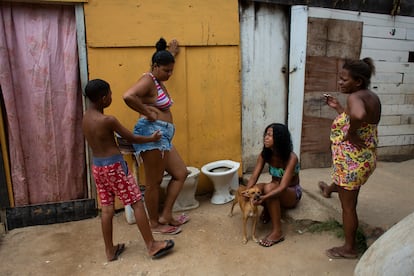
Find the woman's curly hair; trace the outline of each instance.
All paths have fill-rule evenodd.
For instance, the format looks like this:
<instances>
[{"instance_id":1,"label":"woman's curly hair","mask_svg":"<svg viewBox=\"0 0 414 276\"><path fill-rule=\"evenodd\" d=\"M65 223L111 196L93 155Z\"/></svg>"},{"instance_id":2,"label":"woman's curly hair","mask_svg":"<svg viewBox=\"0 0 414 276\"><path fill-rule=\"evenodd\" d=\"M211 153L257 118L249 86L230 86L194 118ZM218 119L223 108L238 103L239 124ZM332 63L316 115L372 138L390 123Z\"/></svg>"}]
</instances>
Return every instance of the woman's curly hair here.
<instances>
[{"instance_id":1,"label":"woman's curly hair","mask_svg":"<svg viewBox=\"0 0 414 276\"><path fill-rule=\"evenodd\" d=\"M272 155L277 155L284 161L288 161L290 157L291 152L293 151L293 147L290 133L286 125L278 123L273 123L265 128L264 135L265 136L268 129L271 128L273 129L273 140L274 144L272 149L264 147L263 148L261 155L266 162L270 162Z\"/></svg>"}]
</instances>

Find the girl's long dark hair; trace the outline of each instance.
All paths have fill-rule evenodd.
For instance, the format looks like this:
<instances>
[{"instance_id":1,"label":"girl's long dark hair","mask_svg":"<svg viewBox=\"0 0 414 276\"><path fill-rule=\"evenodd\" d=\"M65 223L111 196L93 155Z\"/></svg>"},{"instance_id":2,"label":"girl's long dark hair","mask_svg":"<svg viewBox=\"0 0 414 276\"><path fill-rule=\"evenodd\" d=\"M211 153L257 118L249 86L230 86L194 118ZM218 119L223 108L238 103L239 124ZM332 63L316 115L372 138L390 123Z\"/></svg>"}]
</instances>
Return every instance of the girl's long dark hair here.
<instances>
[{"instance_id":1,"label":"girl's long dark hair","mask_svg":"<svg viewBox=\"0 0 414 276\"><path fill-rule=\"evenodd\" d=\"M291 152L293 151L293 147L290 133L286 125L278 123L273 123L265 128L264 135L266 135L267 130L272 127L273 131L273 148L271 149L263 147L261 155L266 162L270 162L273 155L278 155L282 160L286 162L289 160Z\"/></svg>"}]
</instances>

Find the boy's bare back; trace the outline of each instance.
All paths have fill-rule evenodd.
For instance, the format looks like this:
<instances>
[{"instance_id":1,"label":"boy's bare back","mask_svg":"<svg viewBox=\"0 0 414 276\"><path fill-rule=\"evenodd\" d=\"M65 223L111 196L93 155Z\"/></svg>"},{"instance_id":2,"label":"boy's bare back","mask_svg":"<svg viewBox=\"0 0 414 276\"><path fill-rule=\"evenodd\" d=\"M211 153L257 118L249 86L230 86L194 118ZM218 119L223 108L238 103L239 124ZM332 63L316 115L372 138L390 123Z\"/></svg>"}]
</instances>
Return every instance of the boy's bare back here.
<instances>
[{"instance_id":1,"label":"boy's bare back","mask_svg":"<svg viewBox=\"0 0 414 276\"><path fill-rule=\"evenodd\" d=\"M85 95L89 98L90 102L88 109L84 115L82 125L83 132L89 145L92 150L94 157L110 157L121 153L115 139L115 133L117 133L131 143L145 143L159 140L162 137L160 131L156 131L150 136L143 136L135 135L121 124L113 115L105 115L103 111L112 103L112 92L108 83L99 79L89 81L85 89Z\"/></svg>"},{"instance_id":2,"label":"boy's bare back","mask_svg":"<svg viewBox=\"0 0 414 276\"><path fill-rule=\"evenodd\" d=\"M116 143L114 135L114 130L113 126L116 124L117 120L114 116L106 115L94 109L89 109L84 114L82 126L84 134L89 145L93 152L93 156L98 157L107 157L115 155L120 153L119 149Z\"/></svg>"}]
</instances>

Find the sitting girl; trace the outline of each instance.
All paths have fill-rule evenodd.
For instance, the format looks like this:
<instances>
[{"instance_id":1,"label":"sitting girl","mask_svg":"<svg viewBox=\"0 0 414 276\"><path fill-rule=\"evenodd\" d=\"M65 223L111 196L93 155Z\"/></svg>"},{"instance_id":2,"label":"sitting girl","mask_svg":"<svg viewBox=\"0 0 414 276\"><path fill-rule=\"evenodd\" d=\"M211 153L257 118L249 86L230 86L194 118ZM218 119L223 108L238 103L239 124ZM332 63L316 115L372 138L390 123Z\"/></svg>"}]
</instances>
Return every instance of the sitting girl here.
<instances>
[{"instance_id":1,"label":"sitting girl","mask_svg":"<svg viewBox=\"0 0 414 276\"><path fill-rule=\"evenodd\" d=\"M269 216L272 223L272 230L264 239L260 240L259 244L265 247L269 247L284 240L281 224L281 208L294 208L298 203L302 195L302 190L299 184L299 161L297 155L291 150L293 149L290 132L284 124L273 123L266 127L263 140L264 144L263 150L259 156L253 172L247 184L248 189L256 184L262 191L262 196L255 200L254 204L258 205L263 204L264 208L261 218L265 224ZM270 183L256 183L266 163L269 165L269 173L273 176Z\"/></svg>"}]
</instances>

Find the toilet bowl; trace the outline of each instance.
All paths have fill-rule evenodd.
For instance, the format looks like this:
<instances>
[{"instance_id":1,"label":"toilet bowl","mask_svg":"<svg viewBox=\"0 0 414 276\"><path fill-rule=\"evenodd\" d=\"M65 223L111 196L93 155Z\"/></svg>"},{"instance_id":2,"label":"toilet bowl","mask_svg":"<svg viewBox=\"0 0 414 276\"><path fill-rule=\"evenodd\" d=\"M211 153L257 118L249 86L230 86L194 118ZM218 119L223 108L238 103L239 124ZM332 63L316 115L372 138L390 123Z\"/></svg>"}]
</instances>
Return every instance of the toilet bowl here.
<instances>
[{"instance_id":1,"label":"toilet bowl","mask_svg":"<svg viewBox=\"0 0 414 276\"><path fill-rule=\"evenodd\" d=\"M214 191L213 195L211 199L211 203L216 204L223 204L228 202L234 199L234 195L230 194L230 189L237 190L239 184L238 181L238 176L237 172L240 166L240 163L230 160L220 160L218 161L212 162L205 165L201 168L202 173L206 175L213 183L214 187Z\"/></svg>"},{"instance_id":2,"label":"toilet bowl","mask_svg":"<svg viewBox=\"0 0 414 276\"><path fill-rule=\"evenodd\" d=\"M199 202L195 198L200 170L194 167L187 167L188 174L187 178L184 183L183 187L178 196L173 206L173 211L182 211L192 209L199 207ZM161 183L161 187L165 192L171 179L171 175L165 174Z\"/></svg>"}]
</instances>

